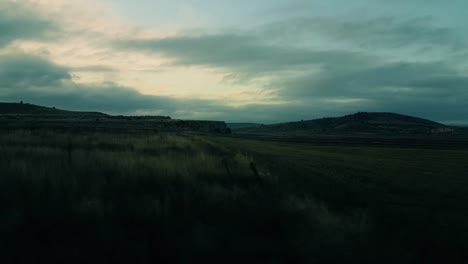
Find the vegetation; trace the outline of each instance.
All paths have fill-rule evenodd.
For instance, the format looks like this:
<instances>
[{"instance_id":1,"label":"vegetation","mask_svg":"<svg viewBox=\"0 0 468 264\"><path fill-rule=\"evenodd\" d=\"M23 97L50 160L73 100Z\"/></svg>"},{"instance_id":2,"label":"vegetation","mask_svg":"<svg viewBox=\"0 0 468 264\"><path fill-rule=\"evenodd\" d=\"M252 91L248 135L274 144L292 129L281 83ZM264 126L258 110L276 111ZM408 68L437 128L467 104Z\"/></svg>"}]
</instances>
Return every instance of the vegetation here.
<instances>
[{"instance_id":1,"label":"vegetation","mask_svg":"<svg viewBox=\"0 0 468 264\"><path fill-rule=\"evenodd\" d=\"M154 134L62 133L45 130L19 130L0 133L0 252L3 262L41 263L45 262L92 263L192 263L196 262L251 263L338 263L343 262L376 263L417 263L461 261L465 258L467 233L466 213L467 165L463 162L468 156L466 150L446 150L321 146L163 133Z\"/></svg>"}]
</instances>

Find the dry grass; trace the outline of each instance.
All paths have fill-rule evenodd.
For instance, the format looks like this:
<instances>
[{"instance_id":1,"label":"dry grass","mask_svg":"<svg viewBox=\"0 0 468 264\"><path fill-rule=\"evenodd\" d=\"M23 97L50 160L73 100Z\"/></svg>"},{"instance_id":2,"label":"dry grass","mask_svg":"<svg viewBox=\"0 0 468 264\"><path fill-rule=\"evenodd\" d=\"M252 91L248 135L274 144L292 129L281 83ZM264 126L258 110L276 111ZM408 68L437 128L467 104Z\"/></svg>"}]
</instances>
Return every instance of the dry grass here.
<instances>
[{"instance_id":1,"label":"dry grass","mask_svg":"<svg viewBox=\"0 0 468 264\"><path fill-rule=\"evenodd\" d=\"M462 263L466 259L468 232L466 221L466 150L446 150L324 146L272 143L238 139L215 138L177 134L130 135L126 134L58 133L45 130L0 133L0 256L7 262L113 263L118 262L145 263L192 263L196 262L251 263L340 263L345 262L374 263Z\"/></svg>"},{"instance_id":2,"label":"dry grass","mask_svg":"<svg viewBox=\"0 0 468 264\"><path fill-rule=\"evenodd\" d=\"M369 217L365 214L334 213L324 205L307 196L296 194L293 189L280 185L277 174L271 172L267 164L257 161L251 153L226 147L203 137L169 134L141 135L56 133L48 131L18 131L0 134L0 217L0 254L13 262L53 261L75 263L90 262L109 263L117 261L144 263L160 262L183 263L202 261L217 261L221 255L226 263L250 262L303 263L318 260L341 260L350 254L332 254L338 248L352 249L356 256L363 253L363 247L354 244L357 239L365 240L370 231Z\"/></svg>"}]
</instances>

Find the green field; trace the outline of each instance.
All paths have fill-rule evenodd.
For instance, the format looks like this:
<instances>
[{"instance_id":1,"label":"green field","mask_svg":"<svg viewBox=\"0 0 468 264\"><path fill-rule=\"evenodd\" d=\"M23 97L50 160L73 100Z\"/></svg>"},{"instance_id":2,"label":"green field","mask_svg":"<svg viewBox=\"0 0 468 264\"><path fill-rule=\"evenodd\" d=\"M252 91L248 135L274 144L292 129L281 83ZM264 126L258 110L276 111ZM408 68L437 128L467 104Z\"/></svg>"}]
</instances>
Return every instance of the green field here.
<instances>
[{"instance_id":1,"label":"green field","mask_svg":"<svg viewBox=\"0 0 468 264\"><path fill-rule=\"evenodd\" d=\"M50 262L71 263L193 263L197 262L240 263L461 263L467 262L468 242L468 150L436 147L372 146L364 144L330 144L325 146L311 142L281 142L171 133L144 134L92 133L67 133L42 130L0 132L0 252L3 262L28 263Z\"/></svg>"}]
</instances>

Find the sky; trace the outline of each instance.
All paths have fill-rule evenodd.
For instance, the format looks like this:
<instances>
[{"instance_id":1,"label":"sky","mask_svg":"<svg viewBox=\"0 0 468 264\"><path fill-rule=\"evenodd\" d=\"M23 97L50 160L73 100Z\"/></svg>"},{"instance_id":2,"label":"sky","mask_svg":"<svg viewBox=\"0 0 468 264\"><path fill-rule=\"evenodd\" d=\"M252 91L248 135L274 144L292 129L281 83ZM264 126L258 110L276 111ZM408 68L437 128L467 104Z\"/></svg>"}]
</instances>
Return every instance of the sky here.
<instances>
[{"instance_id":1,"label":"sky","mask_svg":"<svg viewBox=\"0 0 468 264\"><path fill-rule=\"evenodd\" d=\"M135 115L168 115L174 118L218 120L241 122L274 123L343 115L361 111L393 112L421 117L449 124L468 124L468 24L464 22L468 9L468 4L461 0L440 1L432 0L306 0L171 0L0 0L0 102L25 102L73 110L100 111L112 114Z\"/></svg>"}]
</instances>

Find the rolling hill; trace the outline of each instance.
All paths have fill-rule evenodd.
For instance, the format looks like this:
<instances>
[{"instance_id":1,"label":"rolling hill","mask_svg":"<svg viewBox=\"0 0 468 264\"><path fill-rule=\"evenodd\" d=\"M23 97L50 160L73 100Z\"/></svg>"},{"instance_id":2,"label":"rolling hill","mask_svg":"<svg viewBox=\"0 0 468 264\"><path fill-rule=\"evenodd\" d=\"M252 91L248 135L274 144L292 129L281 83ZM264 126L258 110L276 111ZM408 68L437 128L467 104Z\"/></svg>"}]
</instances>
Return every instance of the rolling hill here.
<instances>
[{"instance_id":1,"label":"rolling hill","mask_svg":"<svg viewBox=\"0 0 468 264\"><path fill-rule=\"evenodd\" d=\"M145 132L149 133L160 132L190 132L217 133L226 134L231 132L225 122L219 121L191 120L182 120L172 119L167 116L135 116L109 115L98 112L71 111L25 103L0 103L0 130L25 129L29 130L36 129L44 129L64 131L89 131L112 132Z\"/></svg>"},{"instance_id":2,"label":"rolling hill","mask_svg":"<svg viewBox=\"0 0 468 264\"><path fill-rule=\"evenodd\" d=\"M0 115L51 115L74 116L80 115L93 116L99 116L103 117L108 115L98 112L94 112L72 111L64 110L53 107L48 107L42 106L26 103L0 103Z\"/></svg>"},{"instance_id":3,"label":"rolling hill","mask_svg":"<svg viewBox=\"0 0 468 264\"><path fill-rule=\"evenodd\" d=\"M357 135L367 136L374 135L421 135L450 134L454 133L458 129L432 121L416 117L393 113L381 112L361 112L340 117L314 119L305 121L291 122L236 129L235 132L239 134L256 134L279 135Z\"/></svg>"},{"instance_id":4,"label":"rolling hill","mask_svg":"<svg viewBox=\"0 0 468 264\"><path fill-rule=\"evenodd\" d=\"M232 130L235 134L244 135L298 136L332 135L345 136L400 136L423 135L452 135L459 134L468 135L468 129L459 127L449 126L425 119L400 114L384 112L361 112L340 117L331 117L267 125L252 123L230 123L207 121L185 120L173 120L169 117L155 116L113 116L98 112L71 111L25 103L0 103L0 122L3 127L56 127L67 128L84 127L103 128L108 129L112 127L117 130L126 129L148 129L162 131L204 131L228 133Z\"/></svg>"}]
</instances>

